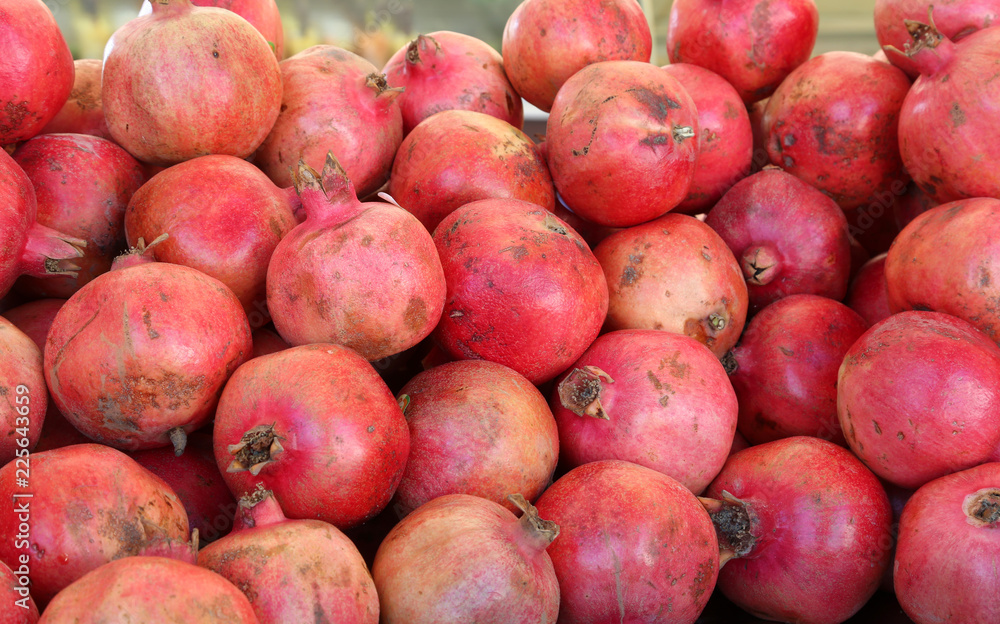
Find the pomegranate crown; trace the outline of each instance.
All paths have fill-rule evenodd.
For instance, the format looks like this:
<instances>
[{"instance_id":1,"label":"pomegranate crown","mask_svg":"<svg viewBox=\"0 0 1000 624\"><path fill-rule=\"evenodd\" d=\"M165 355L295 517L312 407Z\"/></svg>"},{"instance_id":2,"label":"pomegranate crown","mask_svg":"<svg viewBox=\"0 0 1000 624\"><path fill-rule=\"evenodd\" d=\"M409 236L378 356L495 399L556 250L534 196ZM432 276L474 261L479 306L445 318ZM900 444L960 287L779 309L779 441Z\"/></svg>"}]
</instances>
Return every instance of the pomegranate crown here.
<instances>
[{"instance_id":1,"label":"pomegranate crown","mask_svg":"<svg viewBox=\"0 0 1000 624\"><path fill-rule=\"evenodd\" d=\"M329 201L342 200L352 198L357 201L356 191L345 170L332 152L328 151L322 173L318 173L303 160L299 161L297 169L290 168L294 186L297 192L303 199L315 193L320 193Z\"/></svg>"}]
</instances>

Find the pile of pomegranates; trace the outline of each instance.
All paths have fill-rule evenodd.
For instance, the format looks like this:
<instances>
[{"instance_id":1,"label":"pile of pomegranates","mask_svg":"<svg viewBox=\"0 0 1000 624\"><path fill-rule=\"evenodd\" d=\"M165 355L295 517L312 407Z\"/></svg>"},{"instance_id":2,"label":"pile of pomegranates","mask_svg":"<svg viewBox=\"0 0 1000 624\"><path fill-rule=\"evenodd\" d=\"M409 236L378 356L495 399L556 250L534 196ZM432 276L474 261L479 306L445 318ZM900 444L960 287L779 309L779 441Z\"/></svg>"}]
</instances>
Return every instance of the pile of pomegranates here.
<instances>
[{"instance_id":1,"label":"pile of pomegranates","mask_svg":"<svg viewBox=\"0 0 1000 624\"><path fill-rule=\"evenodd\" d=\"M813 52L820 17L814 0L675 0L668 20L666 68L649 63L654 38L639 0L523 0L508 18L500 47L451 30L419 34L378 67L350 50L323 43L288 56L276 0L159 0L113 34L104 59L74 59L44 0L1 0L0 13L0 514L0 624L138 623L549 624L745 622L1000 624L1000 80L1000 0L876 0L873 17L881 53ZM548 112L544 136L525 132L525 102Z\"/></svg>"}]
</instances>

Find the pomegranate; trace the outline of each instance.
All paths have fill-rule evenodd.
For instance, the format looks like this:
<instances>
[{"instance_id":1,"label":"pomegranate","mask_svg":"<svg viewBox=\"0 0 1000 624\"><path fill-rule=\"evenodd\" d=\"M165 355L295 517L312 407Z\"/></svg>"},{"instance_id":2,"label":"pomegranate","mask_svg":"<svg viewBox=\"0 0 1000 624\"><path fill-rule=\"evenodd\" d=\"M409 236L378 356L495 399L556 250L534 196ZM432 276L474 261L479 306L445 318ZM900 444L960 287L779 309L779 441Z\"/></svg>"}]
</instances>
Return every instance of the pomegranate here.
<instances>
[{"instance_id":1,"label":"pomegranate","mask_svg":"<svg viewBox=\"0 0 1000 624\"><path fill-rule=\"evenodd\" d=\"M731 353L730 365L734 369L729 376L739 402L739 430L752 445L793 436L806 435L822 438L843 446L847 444L837 418L837 373L847 351L868 328L868 323L854 311L838 301L817 296L804 294L786 297L764 308L751 320L738 345Z\"/></svg>"},{"instance_id":2,"label":"pomegranate","mask_svg":"<svg viewBox=\"0 0 1000 624\"><path fill-rule=\"evenodd\" d=\"M28 456L37 443L42 429L48 398L42 366L42 352L32 339L4 317L0 317L0 395L4 400L0 402L0 466L15 459L28 472L29 466Z\"/></svg>"},{"instance_id":3,"label":"pomegranate","mask_svg":"<svg viewBox=\"0 0 1000 624\"><path fill-rule=\"evenodd\" d=\"M254 330L252 334L253 349L252 354L252 358L258 357L290 348L290 345L275 331L269 327L261 327Z\"/></svg>"},{"instance_id":4,"label":"pomegranate","mask_svg":"<svg viewBox=\"0 0 1000 624\"><path fill-rule=\"evenodd\" d=\"M779 0L762 3L755 0L676 0L671 7L667 37L667 51L671 63L689 63L704 67L720 75L733 85L747 104L767 98L784 78L810 57L817 36L819 15L814 0Z\"/></svg>"},{"instance_id":5,"label":"pomegranate","mask_svg":"<svg viewBox=\"0 0 1000 624\"><path fill-rule=\"evenodd\" d=\"M264 140L278 115L282 97L281 75L276 58L264 39L248 22L228 10L194 6L190 0L158 0L152 3L152 13L128 22L114 33L111 50L106 56L102 76L102 98L107 124L113 139L138 159L155 165L169 165L207 154L226 154L244 158L252 154Z\"/></svg>"},{"instance_id":6,"label":"pomegranate","mask_svg":"<svg viewBox=\"0 0 1000 624\"><path fill-rule=\"evenodd\" d=\"M233 374L223 393L216 412L213 441L216 460L231 491L240 498L261 483L272 492L289 518L319 518L345 530L374 516L387 505L402 476L409 452L409 433L400 407L370 364L349 348L330 344L315 344L296 347L250 360Z\"/></svg>"},{"instance_id":7,"label":"pomegranate","mask_svg":"<svg viewBox=\"0 0 1000 624\"><path fill-rule=\"evenodd\" d=\"M897 202L893 204L893 212L895 219L897 229L900 231L913 220L922 213L927 211L939 204L929 197L916 184L910 183Z\"/></svg>"},{"instance_id":8,"label":"pomegranate","mask_svg":"<svg viewBox=\"0 0 1000 624\"><path fill-rule=\"evenodd\" d=\"M168 238L150 249L150 256L159 261L189 266L219 280L236 294L253 327L261 327L270 320L266 303L265 279L270 258L277 244L297 223L294 213L300 206L294 189L279 189L256 167L238 158L224 155L212 155L195 158L158 173L133 196L124 215L124 225L129 244L135 246L140 238L149 241L168 233Z\"/></svg>"},{"instance_id":9,"label":"pomegranate","mask_svg":"<svg viewBox=\"0 0 1000 624\"><path fill-rule=\"evenodd\" d=\"M85 134L107 139L112 139L104 116L101 94L101 75L104 61L98 59L79 59L74 61L75 75L72 89L65 103L53 119L42 128L39 134L66 133Z\"/></svg>"},{"instance_id":10,"label":"pomegranate","mask_svg":"<svg viewBox=\"0 0 1000 624\"><path fill-rule=\"evenodd\" d=\"M43 607L56 593L88 572L112 560L151 552L161 553L163 540L187 540L189 526L185 512L172 489L122 452L98 444L81 444L33 454L30 458L30 477L24 477L24 466L11 461L0 469L0 496L31 517L27 522L16 513L0 513L0 534L21 537L0 541L0 560L16 569L27 555L33 598ZM29 491L17 483L18 478L30 479ZM30 492L31 499L12 498Z\"/></svg>"},{"instance_id":11,"label":"pomegranate","mask_svg":"<svg viewBox=\"0 0 1000 624\"><path fill-rule=\"evenodd\" d=\"M502 48L504 68L514 87L527 101L544 111L549 111L560 88L571 76L590 64L603 61L628 60L649 63L652 50L652 38L648 22L640 4L635 0L524 0L510 15L503 31Z\"/></svg>"},{"instance_id":12,"label":"pomegranate","mask_svg":"<svg viewBox=\"0 0 1000 624\"><path fill-rule=\"evenodd\" d=\"M685 215L669 214L655 221L612 234L595 248L595 254L600 262L610 288L610 304L604 331L623 329L659 329L687 335L706 345L717 357L721 357L735 345L743 329L747 313L747 287L735 258L723 240L709 227L697 219Z\"/></svg>"},{"instance_id":13,"label":"pomegranate","mask_svg":"<svg viewBox=\"0 0 1000 624\"><path fill-rule=\"evenodd\" d=\"M448 215L436 229L434 239L443 264L447 287L445 309L433 335L435 341L452 359L486 359L510 367L536 385L554 378L574 362L597 337L608 308L607 286L598 261L579 235L551 213L536 205L514 199L489 199L469 203Z\"/></svg>"},{"instance_id":14,"label":"pomegranate","mask_svg":"<svg viewBox=\"0 0 1000 624\"><path fill-rule=\"evenodd\" d=\"M555 208L555 190L546 164L527 135L506 122L479 112L451 110L435 114L419 125L404 140L397 153L389 183L389 192L400 204L417 217L429 232L433 232L442 219L459 207L473 201L492 198L516 199L531 202L549 210Z\"/></svg>"},{"instance_id":15,"label":"pomegranate","mask_svg":"<svg viewBox=\"0 0 1000 624\"><path fill-rule=\"evenodd\" d=\"M885 275L886 254L880 254L865 263L851 283L845 301L847 305L861 316L869 327L892 315L888 303L888 292Z\"/></svg>"},{"instance_id":16,"label":"pomegranate","mask_svg":"<svg viewBox=\"0 0 1000 624\"><path fill-rule=\"evenodd\" d=\"M4 61L0 69L0 146L34 137L57 114L68 98L74 82L74 69L73 58L52 12L41 0L5 0L0 10L0 56Z\"/></svg>"},{"instance_id":17,"label":"pomegranate","mask_svg":"<svg viewBox=\"0 0 1000 624\"><path fill-rule=\"evenodd\" d=\"M579 216L600 225L626 227L650 221L678 206L688 196L699 148L698 114L693 100L678 80L656 66L636 61L609 61L588 65L566 81L555 100L546 127L547 159L556 188L568 207Z\"/></svg>"},{"instance_id":18,"label":"pomegranate","mask_svg":"<svg viewBox=\"0 0 1000 624\"><path fill-rule=\"evenodd\" d=\"M897 124L903 101L910 87L910 81L900 69L861 53L836 51L823 54L808 60L793 71L770 96L763 120L770 162L822 191L847 211L868 204L878 194L886 194L893 182L902 187L907 181L899 151Z\"/></svg>"},{"instance_id":19,"label":"pomegranate","mask_svg":"<svg viewBox=\"0 0 1000 624\"><path fill-rule=\"evenodd\" d=\"M686 336L657 330L621 330L600 336L558 381L551 400L558 427L562 461L568 468L603 459L625 460L651 468L671 477L695 493L701 492L721 469L729 452L736 427L738 409L735 395L718 358L702 344Z\"/></svg>"},{"instance_id":20,"label":"pomegranate","mask_svg":"<svg viewBox=\"0 0 1000 624\"><path fill-rule=\"evenodd\" d=\"M38 136L21 145L13 154L13 158L30 179L36 195L38 223L86 241L83 256L73 262L79 267L78 275L49 278L22 277L17 287L33 296L67 298L98 275L108 271L115 256L125 251L124 216L129 200L145 180L140 164L123 149L109 140L89 135L67 134L47 134Z\"/></svg>"},{"instance_id":21,"label":"pomegranate","mask_svg":"<svg viewBox=\"0 0 1000 624\"><path fill-rule=\"evenodd\" d=\"M321 175L302 162L295 183L308 217L276 246L268 266L266 283L268 306L278 333L291 345L327 342L348 346L369 360L376 360L402 352L428 336L438 322L444 305L445 279L432 238L415 217L397 205L380 202L360 203L351 180L331 153Z\"/></svg>"},{"instance_id":22,"label":"pomegranate","mask_svg":"<svg viewBox=\"0 0 1000 624\"><path fill-rule=\"evenodd\" d=\"M39 611L29 592L30 571L27 558L23 563L19 561L15 563L16 572L3 563L0 563L0 596L3 600L3 604L8 605L0 616L0 624L36 624L39 617Z\"/></svg>"},{"instance_id":23,"label":"pomegranate","mask_svg":"<svg viewBox=\"0 0 1000 624\"><path fill-rule=\"evenodd\" d=\"M562 200L557 193L555 206L552 211L555 216L561 219L581 235L584 240L592 249L611 234L622 229L596 225L578 216L569 209Z\"/></svg>"},{"instance_id":24,"label":"pomegranate","mask_svg":"<svg viewBox=\"0 0 1000 624\"><path fill-rule=\"evenodd\" d=\"M893 523L890 533L892 544L890 559L894 562L896 549L898 543L899 525L900 518L905 505L915 491L903 488L882 480L882 484L885 489L892 509ZM894 565L890 565L886 569L881 581L879 589L884 592L894 593Z\"/></svg>"},{"instance_id":25,"label":"pomegranate","mask_svg":"<svg viewBox=\"0 0 1000 624\"><path fill-rule=\"evenodd\" d=\"M753 155L750 173L756 173L769 164L769 158L767 150L767 137L763 125L764 112L765 112L769 98L766 98L753 103L748 106L748 113L753 136Z\"/></svg>"},{"instance_id":26,"label":"pomegranate","mask_svg":"<svg viewBox=\"0 0 1000 624\"><path fill-rule=\"evenodd\" d=\"M730 456L746 448L752 446L741 433L737 429L735 433L731 448L729 452Z\"/></svg>"},{"instance_id":27,"label":"pomegranate","mask_svg":"<svg viewBox=\"0 0 1000 624\"><path fill-rule=\"evenodd\" d=\"M350 624L377 624L379 620L379 600L370 574L361 555L349 538L331 524L315 519L288 520L269 490L259 489L241 498L232 533L201 550L198 557L198 564L222 576L238 587L249 598L260 624L284 622L299 623L310 621Z\"/></svg>"},{"instance_id":28,"label":"pomegranate","mask_svg":"<svg viewBox=\"0 0 1000 624\"><path fill-rule=\"evenodd\" d=\"M281 62L281 76L284 87L280 114L255 156L255 162L280 188L293 185L292 173L301 159L316 170L321 167L327 154L332 151L345 168L359 195L363 197L375 192L388 180L394 157L403 137L402 117L397 99L401 90L389 88L384 76L367 60L335 46L318 44Z\"/></svg>"},{"instance_id":29,"label":"pomegranate","mask_svg":"<svg viewBox=\"0 0 1000 624\"><path fill-rule=\"evenodd\" d=\"M203 7L216 7L229 10L241 16L257 29L265 39L279 62L284 58L284 35L281 17L275 0L192 0L192 4Z\"/></svg>"},{"instance_id":30,"label":"pomegranate","mask_svg":"<svg viewBox=\"0 0 1000 624\"><path fill-rule=\"evenodd\" d=\"M410 452L405 471L394 498L393 509L401 517L434 498L448 494L467 494L479 496L516 511L517 507L506 498L509 493L518 492L531 502L550 484L559 454L559 436L555 421L543 395L522 375L502 365L483 360L469 360L447 363L418 374L403 387L399 399L410 430Z\"/></svg>"},{"instance_id":31,"label":"pomegranate","mask_svg":"<svg viewBox=\"0 0 1000 624\"><path fill-rule=\"evenodd\" d=\"M966 321L938 312L909 311L896 314L870 328L847 352L840 370L837 385L837 406L840 423L852 450L879 476L895 484L912 490L933 479L986 462L1000 445L1000 421L994 416L1000 408L1000 348Z\"/></svg>"},{"instance_id":32,"label":"pomegranate","mask_svg":"<svg viewBox=\"0 0 1000 624\"><path fill-rule=\"evenodd\" d=\"M555 624L560 608L560 588L547 549L559 533L559 525L540 517L538 511L520 494L511 495L511 501L523 511L520 519L496 502L466 494L451 494L436 498L420 507L394 527L379 547L371 570L381 605L381 621L385 624L429 624L443 622L475 622L481 624L501 624L512 622Z\"/></svg>"},{"instance_id":33,"label":"pomegranate","mask_svg":"<svg viewBox=\"0 0 1000 624\"><path fill-rule=\"evenodd\" d=\"M594 622L649 622L694 623L705 606L715 586L719 567L718 542L709 516L692 493L670 477L642 466L615 459L589 463L571 470L552 485L538 501L538 513L559 525L561 536L548 548L560 586L559 624Z\"/></svg>"},{"instance_id":34,"label":"pomegranate","mask_svg":"<svg viewBox=\"0 0 1000 624\"><path fill-rule=\"evenodd\" d=\"M994 598L1000 590L1000 509L1000 463L988 463L931 481L919 489L907 503L900 518L899 537L896 554L894 580L896 595L904 611L918 624L926 624L950 620L973 624L986 624L1000 620L1000 606Z\"/></svg>"},{"instance_id":35,"label":"pomegranate","mask_svg":"<svg viewBox=\"0 0 1000 624\"><path fill-rule=\"evenodd\" d=\"M851 261L849 235L844 214L832 199L790 174L775 168L769 168L740 181L719 201L709 214L705 223L718 233L739 260L749 293L751 309L758 310L783 297L794 294L815 294L837 300L843 299L847 290Z\"/></svg>"},{"instance_id":36,"label":"pomegranate","mask_svg":"<svg viewBox=\"0 0 1000 624\"><path fill-rule=\"evenodd\" d=\"M420 122L436 113L447 110L468 110L488 114L520 129L523 124L523 107L521 98L505 74L501 55L484 41L464 34L448 31L439 31L420 35L395 53L386 64L383 71L390 86L405 89L398 99L402 116L404 134L408 134Z\"/></svg>"},{"instance_id":37,"label":"pomegranate","mask_svg":"<svg viewBox=\"0 0 1000 624\"><path fill-rule=\"evenodd\" d=\"M251 604L239 589L217 574L193 564L161 557L139 556L117 560L97 568L68 587L56 597L44 613L38 624L102 624L106 622L167 622L171 620L203 624L258 624Z\"/></svg>"},{"instance_id":38,"label":"pomegranate","mask_svg":"<svg viewBox=\"0 0 1000 624\"><path fill-rule=\"evenodd\" d=\"M890 560L892 513L888 498L878 479L849 451L830 442L800 435L752 447L733 455L706 492L704 502L719 533L723 563L717 584L723 594L741 608L763 619L806 624L835 624L846 621L872 597Z\"/></svg>"},{"instance_id":39,"label":"pomegranate","mask_svg":"<svg viewBox=\"0 0 1000 624\"><path fill-rule=\"evenodd\" d=\"M868 256L865 261L876 255L885 253L901 230L896 217L897 205L906 202L907 189L909 185L902 177L889 183L891 191L877 192L868 205L852 209L843 209L848 223L848 230L852 238L865 252ZM852 263L852 280L856 272Z\"/></svg>"}]
</instances>

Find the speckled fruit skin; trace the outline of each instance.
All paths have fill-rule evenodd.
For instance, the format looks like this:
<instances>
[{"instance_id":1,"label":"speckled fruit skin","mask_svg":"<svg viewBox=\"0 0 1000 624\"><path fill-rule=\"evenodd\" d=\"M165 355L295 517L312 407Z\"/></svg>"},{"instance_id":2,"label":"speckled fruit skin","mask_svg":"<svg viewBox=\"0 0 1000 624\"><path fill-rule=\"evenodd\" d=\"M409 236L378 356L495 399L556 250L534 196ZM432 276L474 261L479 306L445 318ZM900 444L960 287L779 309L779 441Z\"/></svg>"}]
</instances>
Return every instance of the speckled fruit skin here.
<instances>
[{"instance_id":1,"label":"speckled fruit skin","mask_svg":"<svg viewBox=\"0 0 1000 624\"><path fill-rule=\"evenodd\" d=\"M654 65L635 61L609 61L589 65L567 80L556 97L546 127L547 161L557 190L569 208L579 216L598 225L625 227L650 221L675 208L687 196L695 171L699 142L698 114L693 100L678 80Z\"/></svg>"},{"instance_id":2,"label":"speckled fruit skin","mask_svg":"<svg viewBox=\"0 0 1000 624\"><path fill-rule=\"evenodd\" d=\"M128 557L102 566L79 580L61 593L43 613L40 624L102 624L106 622L157 622L181 621L193 624L258 624L251 605L239 589L215 573L192 564L159 557Z\"/></svg>"},{"instance_id":3,"label":"speckled fruit skin","mask_svg":"<svg viewBox=\"0 0 1000 624\"><path fill-rule=\"evenodd\" d=\"M41 0L7 0L0 9L0 56L4 61L0 67L0 145L22 141L36 135L57 114L68 98L74 82L74 65L71 53L51 11Z\"/></svg>"},{"instance_id":4,"label":"speckled fruit skin","mask_svg":"<svg viewBox=\"0 0 1000 624\"><path fill-rule=\"evenodd\" d=\"M75 75L73 86L66 102L53 119L46 124L39 134L66 133L86 134L112 140L104 115L101 94L101 76L103 61L99 59L78 59L74 61Z\"/></svg>"},{"instance_id":5,"label":"speckled fruit skin","mask_svg":"<svg viewBox=\"0 0 1000 624\"><path fill-rule=\"evenodd\" d=\"M505 366L484 360L463 360L440 365L418 374L401 389L400 395L410 432L410 453L405 472L392 502L392 509L401 517L438 496L461 493L479 496L516 511L517 507L506 498L509 493L520 493L531 503L551 482L559 454L559 437L556 422L543 395L524 376Z\"/></svg>"},{"instance_id":6,"label":"speckled fruit skin","mask_svg":"<svg viewBox=\"0 0 1000 624\"><path fill-rule=\"evenodd\" d=\"M61 413L90 439L128 451L170 445L169 431L178 427L189 433L210 421L223 386L231 373L250 356L252 346L249 322L235 295L219 281L187 266L151 262L105 273L86 285L61 307L51 327L45 347L45 373L49 389Z\"/></svg>"},{"instance_id":7,"label":"speckled fruit skin","mask_svg":"<svg viewBox=\"0 0 1000 624\"><path fill-rule=\"evenodd\" d=\"M42 352L33 340L6 318L0 316L0 397L4 398L0 406L0 465L28 455L38 442L43 425L48 401L42 364Z\"/></svg>"},{"instance_id":8,"label":"speckled fruit skin","mask_svg":"<svg viewBox=\"0 0 1000 624\"><path fill-rule=\"evenodd\" d=\"M892 314L888 304L888 289L885 276L885 266L887 254L880 254L864 264L851 282L845 301L846 305L856 312L871 326L888 317Z\"/></svg>"},{"instance_id":9,"label":"speckled fruit skin","mask_svg":"<svg viewBox=\"0 0 1000 624\"><path fill-rule=\"evenodd\" d=\"M436 113L447 110L467 110L484 113L506 122L519 129L523 126L523 101L505 74L501 55L484 41L461 33L446 31L437 31L420 35L393 55L382 69L390 86L405 89L398 99L403 120L404 134L408 134L417 124Z\"/></svg>"},{"instance_id":10,"label":"speckled fruit skin","mask_svg":"<svg viewBox=\"0 0 1000 624\"><path fill-rule=\"evenodd\" d=\"M901 516L894 575L895 593L903 609L917 624L956 621L972 624L988 624L1000 620L1000 606L994 598L1000 591L1000 518L995 505L1000 501L1000 463L989 463L937 479L920 488L909 500ZM993 492L992 505L992 523L974 522L965 509L968 500L984 492Z\"/></svg>"},{"instance_id":11,"label":"speckled fruit skin","mask_svg":"<svg viewBox=\"0 0 1000 624\"><path fill-rule=\"evenodd\" d=\"M389 532L376 553L372 571L381 604L381 623L386 624L436 624L442 622L475 622L479 624L555 624L559 606L559 587L551 559L546 551L551 541L536 534L532 525L495 502L465 494L454 494L439 497L425 504L404 519Z\"/></svg>"},{"instance_id":12,"label":"speckled fruit skin","mask_svg":"<svg viewBox=\"0 0 1000 624\"><path fill-rule=\"evenodd\" d=\"M868 328L868 324L857 313L838 301L813 295L792 295L767 306L752 319L732 354L737 369L729 376L739 401L739 430L752 445L798 435L809 435L847 446L837 416L837 375L845 353Z\"/></svg>"},{"instance_id":13,"label":"speckled fruit skin","mask_svg":"<svg viewBox=\"0 0 1000 624\"><path fill-rule=\"evenodd\" d=\"M25 571L30 569L26 566L22 568L19 563L14 567L20 569L21 576L17 576L8 566L0 561L0 598L9 606L0 613L0 624L36 624L39 618L39 610L29 592L29 588L21 584L21 579L28 580Z\"/></svg>"},{"instance_id":14,"label":"speckled fruit skin","mask_svg":"<svg viewBox=\"0 0 1000 624\"><path fill-rule=\"evenodd\" d=\"M655 329L684 334L704 343L717 357L721 357L735 345L746 321L748 301L746 284L735 258L723 240L710 227L689 215L669 214L655 221L614 233L599 244L594 250L609 283L610 303L604 330L635 329Z\"/></svg>"},{"instance_id":15,"label":"speckled fruit skin","mask_svg":"<svg viewBox=\"0 0 1000 624\"><path fill-rule=\"evenodd\" d=\"M880 477L904 488L915 489L930 480L980 464L990 458L1000 445L1000 423L995 415L1000 409L1000 348L966 321L938 312L909 311L896 314L872 327L847 352L838 376L838 415L850 448Z\"/></svg>"},{"instance_id":16,"label":"speckled fruit skin","mask_svg":"<svg viewBox=\"0 0 1000 624\"><path fill-rule=\"evenodd\" d=\"M600 336L566 374L559 378L550 398L560 437L561 461L567 468L606 459L631 461L668 475L695 493L700 493L716 475L726 460L735 433L738 409L735 394L717 357L702 344L691 338L670 332L651 330L621 330ZM595 379L599 385L599 400L604 416L581 415L573 409L579 404L573 394L564 402L561 396L580 375L590 380L582 390L592 390ZM595 377L587 367L595 367L608 377Z\"/></svg>"},{"instance_id":17,"label":"speckled fruit skin","mask_svg":"<svg viewBox=\"0 0 1000 624\"><path fill-rule=\"evenodd\" d=\"M553 379L581 355L598 335L608 309L607 285L598 261L579 235L551 213L534 204L517 200L492 199L469 203L448 215L436 229L434 239L442 262L447 283L446 303L441 319L433 334L434 341L453 359L487 359L512 368L537 384Z\"/></svg>"},{"instance_id":18,"label":"speckled fruit skin","mask_svg":"<svg viewBox=\"0 0 1000 624\"><path fill-rule=\"evenodd\" d=\"M995 341L1000 341L1000 314L996 310L994 301L1000 294L1000 280L993 273L994 259L1000 256L1000 199L976 198L943 204L919 215L900 233L888 253L885 266L889 306L892 312L907 310L932 310L949 314L967 320Z\"/></svg>"},{"instance_id":19,"label":"speckled fruit skin","mask_svg":"<svg viewBox=\"0 0 1000 624\"><path fill-rule=\"evenodd\" d=\"M549 111L560 88L574 74L587 65L600 61L623 60L649 62L652 49L652 38L648 23L639 3L634 0L525 0L510 14L503 33L502 53L505 70L516 90L530 103L545 111Z\"/></svg>"},{"instance_id":20,"label":"speckled fruit skin","mask_svg":"<svg viewBox=\"0 0 1000 624\"><path fill-rule=\"evenodd\" d=\"M560 535L548 549L560 584L561 601L558 624L581 624L591 622L646 622L692 624L704 608L716 584L719 562L718 540L707 512L692 493L673 479L653 470L624 461L607 460L589 463L572 470L553 484L538 501L539 515L560 525Z\"/></svg>"},{"instance_id":21,"label":"speckled fruit skin","mask_svg":"<svg viewBox=\"0 0 1000 624\"><path fill-rule=\"evenodd\" d=\"M814 57L796 68L771 95L763 119L770 161L825 193L846 210L869 204L876 196L888 194L893 181L908 181L899 152L898 125L899 113L911 83L902 70L859 53L836 51Z\"/></svg>"},{"instance_id":22,"label":"speckled fruit skin","mask_svg":"<svg viewBox=\"0 0 1000 624\"><path fill-rule=\"evenodd\" d=\"M282 21L275 0L192 0L193 5L205 7L217 7L231 11L241 16L257 29L270 45L277 60L281 61L284 57L284 35Z\"/></svg>"},{"instance_id":23,"label":"speckled fruit skin","mask_svg":"<svg viewBox=\"0 0 1000 624\"><path fill-rule=\"evenodd\" d=\"M157 539L186 540L190 537L186 512L170 487L120 451L99 444L80 444L31 455L30 546L25 548L22 540L7 539L0 543L0 560L17 570L20 555L28 554L33 598L43 607L62 589L88 572L112 560L139 555ZM16 470L21 467L12 462L0 468L0 489L7 500L24 489L15 487ZM12 537L18 533L18 513L0 514L0 532Z\"/></svg>"},{"instance_id":24,"label":"speckled fruit skin","mask_svg":"<svg viewBox=\"0 0 1000 624\"><path fill-rule=\"evenodd\" d=\"M347 347L329 344L313 344L289 349L251 360L235 372L219 401L213 437L216 460L229 488L238 498L252 491L259 482L272 491L288 518L319 518L344 530L373 517L386 506L401 479L409 451L409 434L404 416L392 394L369 363ZM228 472L235 455L228 448L239 443L246 432L254 427L271 424L284 450L254 476L247 470Z\"/></svg>"},{"instance_id":25,"label":"speckled fruit skin","mask_svg":"<svg viewBox=\"0 0 1000 624\"><path fill-rule=\"evenodd\" d=\"M508 123L480 112L451 110L437 113L420 124L405 138L396 155L389 184L389 194L401 205L417 217L429 232L433 232L442 219L459 207L474 201L493 198L517 199L530 202L552 211L555 206L555 189L545 161L527 135Z\"/></svg>"},{"instance_id":26,"label":"speckled fruit skin","mask_svg":"<svg viewBox=\"0 0 1000 624\"><path fill-rule=\"evenodd\" d=\"M879 480L849 451L830 442L811 437L792 437L748 448L733 455L704 496L721 500L724 490L753 509L752 532L758 543L746 557L729 560L719 573L718 586L724 595L743 609L764 619L807 624L839 624L858 611L876 591L884 571L891 563L891 536L892 510L887 496Z\"/></svg>"}]
</instances>

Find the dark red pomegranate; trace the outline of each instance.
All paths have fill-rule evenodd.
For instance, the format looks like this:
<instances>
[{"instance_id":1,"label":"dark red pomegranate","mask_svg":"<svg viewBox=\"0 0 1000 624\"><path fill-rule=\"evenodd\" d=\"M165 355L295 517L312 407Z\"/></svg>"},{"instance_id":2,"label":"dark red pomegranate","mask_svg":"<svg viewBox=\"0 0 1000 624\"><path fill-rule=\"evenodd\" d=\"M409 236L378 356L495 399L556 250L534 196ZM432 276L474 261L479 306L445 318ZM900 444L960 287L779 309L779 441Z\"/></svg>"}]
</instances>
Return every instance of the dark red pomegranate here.
<instances>
[{"instance_id":1,"label":"dark red pomegranate","mask_svg":"<svg viewBox=\"0 0 1000 624\"><path fill-rule=\"evenodd\" d=\"M244 18L260 32L271 48L277 60L281 61L284 57L284 35L281 17L275 0L192 0L192 4L203 7L216 7L229 10Z\"/></svg>"},{"instance_id":2,"label":"dark red pomegranate","mask_svg":"<svg viewBox=\"0 0 1000 624\"><path fill-rule=\"evenodd\" d=\"M900 231L919 215L940 204L933 200L916 185L911 182L898 200L893 206L893 211L897 228Z\"/></svg>"},{"instance_id":3,"label":"dark red pomegranate","mask_svg":"<svg viewBox=\"0 0 1000 624\"><path fill-rule=\"evenodd\" d=\"M888 304L888 290L885 275L886 254L881 254L866 262L851 282L845 301L847 305L861 316L869 327L888 317L892 314Z\"/></svg>"},{"instance_id":4,"label":"dark red pomegranate","mask_svg":"<svg viewBox=\"0 0 1000 624\"><path fill-rule=\"evenodd\" d=\"M46 124L39 134L70 133L91 135L111 140L111 136L104 116L101 92L101 75L104 61L98 59L79 59L74 61L75 75L73 86L66 102L53 119Z\"/></svg>"},{"instance_id":5,"label":"dark red pomegranate","mask_svg":"<svg viewBox=\"0 0 1000 624\"><path fill-rule=\"evenodd\" d=\"M10 462L18 458L18 462L25 471L30 471L29 454L38 442L44 422L48 400L42 364L42 352L32 339L4 317L0 317L0 396L4 399L0 404L0 465Z\"/></svg>"}]
</instances>

